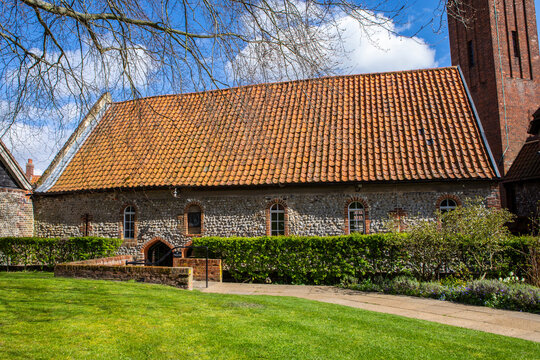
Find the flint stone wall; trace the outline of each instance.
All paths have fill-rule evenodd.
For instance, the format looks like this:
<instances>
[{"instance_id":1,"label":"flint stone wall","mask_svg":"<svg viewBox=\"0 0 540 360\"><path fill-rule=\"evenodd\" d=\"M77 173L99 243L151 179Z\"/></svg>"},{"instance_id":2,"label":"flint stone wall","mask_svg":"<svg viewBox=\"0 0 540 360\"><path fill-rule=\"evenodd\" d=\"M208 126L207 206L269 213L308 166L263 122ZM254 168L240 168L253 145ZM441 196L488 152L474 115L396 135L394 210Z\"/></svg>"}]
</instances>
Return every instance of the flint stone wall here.
<instances>
[{"instance_id":1,"label":"flint stone wall","mask_svg":"<svg viewBox=\"0 0 540 360\"><path fill-rule=\"evenodd\" d=\"M540 180L535 180L518 183L511 184L514 186L515 197L514 201L516 205L515 211L516 215L528 218L534 218L540 215Z\"/></svg>"},{"instance_id":2,"label":"flint stone wall","mask_svg":"<svg viewBox=\"0 0 540 360\"><path fill-rule=\"evenodd\" d=\"M33 236L34 226L34 218L32 201L28 195L27 197L26 191L18 189L0 188L0 237L6 237L10 236L21 237L28 237Z\"/></svg>"},{"instance_id":3,"label":"flint stone wall","mask_svg":"<svg viewBox=\"0 0 540 360\"><path fill-rule=\"evenodd\" d=\"M383 231L391 213L397 209L406 214L405 222L420 218L433 218L439 199L448 195L463 201L467 198L481 197L487 206L500 206L498 188L494 183L482 182L454 182L450 183L429 183L382 185L344 186L331 185L316 187L290 187L261 189L192 191L179 188L175 198L173 190L143 190L64 194L60 195L35 195L34 201L35 215L35 232L37 236L49 237L56 236L83 236L83 215L88 214L91 218L89 230L91 236L122 237L122 216L124 207L131 205L136 207L136 240L125 242L118 254L131 254L142 256L150 244L161 238L170 246L186 245L193 237L185 233L184 212L189 204L196 203L203 208L203 236L264 236L267 230L267 206L278 198L287 205L289 235L344 235L347 203L355 199L361 199L367 206L367 219L370 233Z\"/></svg>"}]
</instances>

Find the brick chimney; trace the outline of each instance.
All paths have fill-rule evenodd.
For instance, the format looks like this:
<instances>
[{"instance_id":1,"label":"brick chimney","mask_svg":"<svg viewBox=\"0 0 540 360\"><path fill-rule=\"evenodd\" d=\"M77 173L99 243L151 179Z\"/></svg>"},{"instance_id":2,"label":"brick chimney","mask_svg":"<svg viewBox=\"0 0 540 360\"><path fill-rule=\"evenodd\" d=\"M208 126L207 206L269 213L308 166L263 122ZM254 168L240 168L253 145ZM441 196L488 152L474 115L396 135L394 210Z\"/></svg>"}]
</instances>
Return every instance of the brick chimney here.
<instances>
[{"instance_id":1,"label":"brick chimney","mask_svg":"<svg viewBox=\"0 0 540 360\"><path fill-rule=\"evenodd\" d=\"M31 183L34 172L34 166L33 164L32 159L28 159L28 161L26 165L26 174L25 174L27 179L28 179Z\"/></svg>"}]
</instances>

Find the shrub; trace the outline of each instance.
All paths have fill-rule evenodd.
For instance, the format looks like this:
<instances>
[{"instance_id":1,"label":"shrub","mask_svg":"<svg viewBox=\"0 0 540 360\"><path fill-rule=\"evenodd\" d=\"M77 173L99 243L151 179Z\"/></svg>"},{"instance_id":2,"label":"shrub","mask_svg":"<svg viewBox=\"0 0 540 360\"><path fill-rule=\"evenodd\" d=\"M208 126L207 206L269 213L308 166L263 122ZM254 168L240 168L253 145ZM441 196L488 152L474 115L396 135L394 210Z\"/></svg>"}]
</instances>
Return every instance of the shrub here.
<instances>
[{"instance_id":1,"label":"shrub","mask_svg":"<svg viewBox=\"0 0 540 360\"><path fill-rule=\"evenodd\" d=\"M328 237L304 237L294 236L243 238L238 237L230 238L207 237L194 239L193 244L197 246L209 246L209 255L222 259L224 267L236 281L264 282L268 279L278 283L309 284L338 284L345 276L360 277L372 277L376 275L396 276L407 270L408 256L402 243L408 236L400 234L380 234L366 235L352 234L352 235Z\"/></svg>"},{"instance_id":2,"label":"shrub","mask_svg":"<svg viewBox=\"0 0 540 360\"><path fill-rule=\"evenodd\" d=\"M439 278L440 274L447 272L449 267L456 267L453 260L457 260L456 251L456 243L442 233L437 222L428 220L419 220L410 228L409 239L405 244L407 250L411 257L410 262L411 270L418 278L426 280L435 278Z\"/></svg>"},{"instance_id":3,"label":"shrub","mask_svg":"<svg viewBox=\"0 0 540 360\"><path fill-rule=\"evenodd\" d=\"M514 218L512 214L504 209L486 208L481 199L467 199L464 205L443 214L439 213L436 219L418 221L409 228L410 240L407 244L414 273L423 280L439 279L441 274L452 272L457 276L461 274L465 277L472 275L477 277L496 276L501 272L507 272L511 270L504 266L504 257L505 243L511 236L505 224Z\"/></svg>"},{"instance_id":4,"label":"shrub","mask_svg":"<svg viewBox=\"0 0 540 360\"><path fill-rule=\"evenodd\" d=\"M540 237L528 236L522 236L520 237L509 238L504 244L503 259L504 263L508 265L505 273L514 272L516 276L526 278L527 282L536 286L540 286Z\"/></svg>"},{"instance_id":5,"label":"shrub","mask_svg":"<svg viewBox=\"0 0 540 360\"><path fill-rule=\"evenodd\" d=\"M58 263L110 256L116 253L117 249L122 243L121 239L93 237L51 238L26 237L5 237L0 239L0 264L9 265L38 265L53 266Z\"/></svg>"}]
</instances>

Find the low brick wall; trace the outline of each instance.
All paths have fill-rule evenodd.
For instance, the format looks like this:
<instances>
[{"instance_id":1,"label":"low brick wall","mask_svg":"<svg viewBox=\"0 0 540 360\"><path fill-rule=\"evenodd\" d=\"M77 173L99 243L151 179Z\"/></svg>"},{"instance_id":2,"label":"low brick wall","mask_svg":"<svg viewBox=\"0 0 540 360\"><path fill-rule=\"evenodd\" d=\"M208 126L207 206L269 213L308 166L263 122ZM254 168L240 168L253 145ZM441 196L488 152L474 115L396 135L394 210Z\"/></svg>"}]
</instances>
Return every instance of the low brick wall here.
<instances>
[{"instance_id":1,"label":"low brick wall","mask_svg":"<svg viewBox=\"0 0 540 360\"><path fill-rule=\"evenodd\" d=\"M193 276L194 280L203 281L206 279L206 259L202 258L173 258L173 267L189 267L193 268ZM221 259L208 259L208 280L211 281L222 282L222 268Z\"/></svg>"},{"instance_id":2,"label":"low brick wall","mask_svg":"<svg viewBox=\"0 0 540 360\"><path fill-rule=\"evenodd\" d=\"M94 259L79 261L70 262L67 264L74 265L126 265L126 261L134 261L134 255L121 255L119 256L110 257Z\"/></svg>"},{"instance_id":3,"label":"low brick wall","mask_svg":"<svg viewBox=\"0 0 540 360\"><path fill-rule=\"evenodd\" d=\"M135 280L139 282L144 282L174 286L183 289L192 290L193 286L193 272L191 268L187 267L169 267L147 266L129 266L109 265L79 264L68 263L56 265L54 269L54 275L58 277L65 277L124 281L131 280Z\"/></svg>"}]
</instances>

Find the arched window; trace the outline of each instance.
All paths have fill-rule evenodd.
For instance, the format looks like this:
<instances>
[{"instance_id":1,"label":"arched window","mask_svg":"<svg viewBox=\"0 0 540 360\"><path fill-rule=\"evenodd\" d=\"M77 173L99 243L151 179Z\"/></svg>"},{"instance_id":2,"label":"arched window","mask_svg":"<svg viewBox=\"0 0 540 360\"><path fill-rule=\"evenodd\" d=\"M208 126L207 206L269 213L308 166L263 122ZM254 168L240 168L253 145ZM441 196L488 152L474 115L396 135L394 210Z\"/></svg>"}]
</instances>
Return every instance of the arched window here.
<instances>
[{"instance_id":1,"label":"arched window","mask_svg":"<svg viewBox=\"0 0 540 360\"><path fill-rule=\"evenodd\" d=\"M440 202L439 209L441 213L445 213L450 211L456 209L458 205L456 201L447 197Z\"/></svg>"},{"instance_id":2,"label":"arched window","mask_svg":"<svg viewBox=\"0 0 540 360\"><path fill-rule=\"evenodd\" d=\"M271 206L269 210L270 216L270 235L273 236L286 235L285 216L285 208L281 203L276 203Z\"/></svg>"},{"instance_id":3,"label":"arched window","mask_svg":"<svg viewBox=\"0 0 540 360\"><path fill-rule=\"evenodd\" d=\"M196 204L192 204L187 207L186 215L187 233L189 235L200 235L202 232L202 227L203 215L202 210L200 206Z\"/></svg>"},{"instance_id":4,"label":"arched window","mask_svg":"<svg viewBox=\"0 0 540 360\"><path fill-rule=\"evenodd\" d=\"M128 206L124 209L123 218L123 225L124 239L135 239L135 221L136 211L134 206Z\"/></svg>"},{"instance_id":5,"label":"arched window","mask_svg":"<svg viewBox=\"0 0 540 360\"><path fill-rule=\"evenodd\" d=\"M362 203L358 201L352 201L348 206L348 229L349 233L360 233L365 234L365 211L364 207Z\"/></svg>"}]
</instances>

